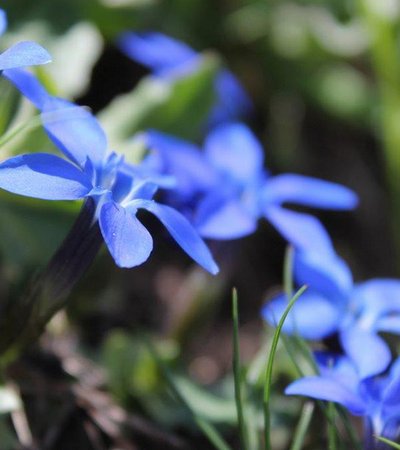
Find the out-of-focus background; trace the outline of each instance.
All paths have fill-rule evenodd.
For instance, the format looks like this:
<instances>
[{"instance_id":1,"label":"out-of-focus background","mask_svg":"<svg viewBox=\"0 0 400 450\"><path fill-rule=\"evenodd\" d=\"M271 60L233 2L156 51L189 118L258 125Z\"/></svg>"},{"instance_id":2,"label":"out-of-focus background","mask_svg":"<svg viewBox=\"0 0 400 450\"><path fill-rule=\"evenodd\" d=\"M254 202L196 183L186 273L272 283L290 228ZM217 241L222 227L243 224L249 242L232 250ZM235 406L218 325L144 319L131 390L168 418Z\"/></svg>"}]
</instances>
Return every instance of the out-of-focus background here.
<instances>
[{"instance_id":1,"label":"out-of-focus background","mask_svg":"<svg viewBox=\"0 0 400 450\"><path fill-rule=\"evenodd\" d=\"M399 47L400 1L392 0L7 0L0 5L8 12L9 30L2 38L1 47L23 39L33 39L51 51L53 63L36 70L39 77L53 93L91 107L109 133L110 146L131 156L135 153L134 134L152 127L199 143L203 142L202 113L216 68L226 65L239 78L256 107L248 123L265 148L265 163L271 174L298 173L341 183L357 192L361 203L355 212L316 212L331 234L338 252L351 265L356 281L370 277L399 275L400 215L396 178L400 175L400 78ZM54 319L40 345L16 366L11 374L22 392L31 435L39 448L76 449L126 448L139 449L208 448L182 406L172 400L156 362L149 353L142 337L149 335L157 341L159 356L168 366L188 401L211 421L221 426L228 440L237 447L231 371L231 290L234 285L239 291L242 360L250 361L261 347L265 328L259 315L262 304L281 287L285 241L264 221L253 236L233 241L209 243L222 271L215 279L193 266L154 220L142 218L156 234L155 249L148 263L129 271L116 268L105 250L72 295L68 308ZM56 249L79 210L79 205L28 200L0 193L1 302L11 302ZM167 92L148 84L148 70L129 59L115 46L118 35L126 30L164 32L206 53L200 73ZM4 80L0 81L1 134L13 119L30 117L33 111ZM5 153L45 150L52 148L43 131L37 130L13 141ZM5 418L0 418L6 444L1 448L16 448L16 436ZM285 426L276 437L276 449L286 448ZM291 416L290 407L281 402L282 415Z\"/></svg>"}]
</instances>

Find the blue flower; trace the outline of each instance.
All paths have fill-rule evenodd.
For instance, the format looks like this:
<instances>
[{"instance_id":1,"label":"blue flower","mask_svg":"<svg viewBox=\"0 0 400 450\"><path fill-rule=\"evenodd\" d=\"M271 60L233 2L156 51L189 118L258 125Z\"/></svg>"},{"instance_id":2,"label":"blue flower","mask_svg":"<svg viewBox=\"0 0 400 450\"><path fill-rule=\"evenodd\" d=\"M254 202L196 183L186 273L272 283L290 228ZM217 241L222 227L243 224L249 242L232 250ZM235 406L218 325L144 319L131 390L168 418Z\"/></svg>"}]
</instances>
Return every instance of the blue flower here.
<instances>
[{"instance_id":1,"label":"blue flower","mask_svg":"<svg viewBox=\"0 0 400 450\"><path fill-rule=\"evenodd\" d=\"M282 235L297 248L330 253L335 253L330 240L325 230L317 219L308 214L292 211L283 207L285 202L301 205L335 209L351 209L357 204L357 196L350 190L337 184L299 175L290 174L270 176L263 166L263 152L262 147L248 127L240 123L231 123L217 126L206 137L203 150L188 142L156 131L150 131L144 136L151 151L146 163L151 165L161 173L172 175L177 179L177 188L168 194L171 203L190 218L202 236L214 239L234 239L248 235L255 231L259 218L265 218L271 222Z\"/></svg>"},{"instance_id":2,"label":"blue flower","mask_svg":"<svg viewBox=\"0 0 400 450\"><path fill-rule=\"evenodd\" d=\"M51 139L70 161L51 154L41 153L20 155L9 159L0 164L0 188L21 195L49 200L74 200L92 197L96 203L96 216L105 242L118 267L134 267L147 260L153 247L152 238L147 230L136 217L138 210L143 209L149 211L159 219L179 245L197 262L213 274L217 273L218 269L207 247L186 218L172 208L154 201L153 197L160 185L169 185L169 179L158 176L151 176L139 166L130 165L120 156L113 152L107 152L107 139L100 125L93 115L86 110L65 100L50 96L32 75L19 69L5 71L5 76L11 81L40 109L44 128Z\"/></svg>"},{"instance_id":3,"label":"blue flower","mask_svg":"<svg viewBox=\"0 0 400 450\"><path fill-rule=\"evenodd\" d=\"M373 279L354 285L350 270L343 260L335 255L331 256L299 252L295 257L294 275L298 285L308 284L309 288L297 301L288 316L282 330L289 334L298 334L307 339L316 340L324 338L337 332L342 346L348 356L358 367L361 377L367 377L383 371L392 359L389 348L378 332L389 332L400 334L400 279ZM275 325L282 315L287 305L286 295L279 295L263 307L262 315L270 324Z\"/></svg>"},{"instance_id":4,"label":"blue flower","mask_svg":"<svg viewBox=\"0 0 400 450\"><path fill-rule=\"evenodd\" d=\"M51 62L51 58L46 50L35 42L28 41L24 41L18 43L7 49L7 50L0 54L0 72L4 70L29 66L45 64ZM7 25L7 19L4 10L0 9L0 36L6 31Z\"/></svg>"},{"instance_id":5,"label":"blue flower","mask_svg":"<svg viewBox=\"0 0 400 450\"><path fill-rule=\"evenodd\" d=\"M301 395L321 400L336 402L344 406L352 415L364 416L366 422L365 426L366 442L372 443L374 433L393 440L397 438L400 428L400 358L394 361L387 375L367 378L361 375L360 368L353 361L345 356L321 353L317 353L316 358L320 375L305 377L295 381L286 388L285 393L289 395ZM363 352L372 352L366 344ZM380 354L376 353L374 357L379 360Z\"/></svg>"},{"instance_id":6,"label":"blue flower","mask_svg":"<svg viewBox=\"0 0 400 450\"><path fill-rule=\"evenodd\" d=\"M118 42L120 48L127 56L149 68L155 76L169 81L183 77L196 71L200 66L202 59L202 55L196 52L186 44L161 33L153 32L140 33L126 32L121 35ZM247 117L253 109L252 103L239 81L228 69L222 69L217 73L214 83L216 102L210 114L209 123L211 125Z\"/></svg>"}]
</instances>

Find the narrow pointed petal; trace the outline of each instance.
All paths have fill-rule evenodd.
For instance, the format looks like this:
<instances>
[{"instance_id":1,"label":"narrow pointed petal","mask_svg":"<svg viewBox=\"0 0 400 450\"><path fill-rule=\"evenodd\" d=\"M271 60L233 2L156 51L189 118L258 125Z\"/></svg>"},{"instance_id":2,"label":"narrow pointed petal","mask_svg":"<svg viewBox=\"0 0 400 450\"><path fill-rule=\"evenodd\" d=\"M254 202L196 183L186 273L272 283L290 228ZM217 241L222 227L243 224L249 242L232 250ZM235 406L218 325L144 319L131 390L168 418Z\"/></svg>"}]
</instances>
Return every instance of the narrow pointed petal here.
<instances>
[{"instance_id":1,"label":"narrow pointed petal","mask_svg":"<svg viewBox=\"0 0 400 450\"><path fill-rule=\"evenodd\" d=\"M121 35L118 41L119 48L130 58L146 66L155 72L162 76L169 76L168 72L176 72L179 67L183 67L198 58L198 54L186 44L161 33L153 32L142 33L126 32Z\"/></svg>"},{"instance_id":2,"label":"narrow pointed petal","mask_svg":"<svg viewBox=\"0 0 400 450\"><path fill-rule=\"evenodd\" d=\"M332 243L327 232L319 220L308 214L292 211L276 206L270 206L263 211L266 217L282 235L285 239L297 249L301 251L315 252L329 256L335 253Z\"/></svg>"},{"instance_id":3,"label":"narrow pointed petal","mask_svg":"<svg viewBox=\"0 0 400 450\"><path fill-rule=\"evenodd\" d=\"M201 236L213 239L236 239L253 233L257 227L257 218L255 218L242 206L240 202L234 199L230 199L219 204L210 198L210 201L200 203L196 216L195 225Z\"/></svg>"},{"instance_id":4,"label":"narrow pointed petal","mask_svg":"<svg viewBox=\"0 0 400 450\"><path fill-rule=\"evenodd\" d=\"M396 313L400 313L400 280L394 279L379 279L377 278L358 284L355 289L353 297L355 302L359 307L373 315L377 318L385 314Z\"/></svg>"},{"instance_id":5,"label":"narrow pointed petal","mask_svg":"<svg viewBox=\"0 0 400 450\"><path fill-rule=\"evenodd\" d=\"M300 395L320 400L330 401L338 403L346 407L351 412L356 415L362 415L366 410L366 405L360 397L350 390L344 385L329 377L323 377L313 376L299 379L288 386L285 391L285 394L290 395Z\"/></svg>"},{"instance_id":6,"label":"narrow pointed petal","mask_svg":"<svg viewBox=\"0 0 400 450\"><path fill-rule=\"evenodd\" d=\"M33 74L25 70L21 69L11 69L3 72L3 76L13 83L14 85L21 93L24 96L35 105L35 107L41 110L48 99L49 101L50 96L45 89Z\"/></svg>"},{"instance_id":7,"label":"narrow pointed petal","mask_svg":"<svg viewBox=\"0 0 400 450\"><path fill-rule=\"evenodd\" d=\"M155 215L167 229L171 235L184 251L194 260L200 265L212 274L216 274L219 270L207 246L186 218L169 206L159 204L153 201L146 201L134 200L135 207L145 209Z\"/></svg>"},{"instance_id":8,"label":"narrow pointed petal","mask_svg":"<svg viewBox=\"0 0 400 450\"><path fill-rule=\"evenodd\" d=\"M72 200L85 197L92 188L90 181L80 170L68 162L54 155L41 153L21 155L7 160L0 164L0 188L16 194L49 200Z\"/></svg>"},{"instance_id":9,"label":"narrow pointed petal","mask_svg":"<svg viewBox=\"0 0 400 450\"><path fill-rule=\"evenodd\" d=\"M2 9L0 9L0 36L3 35L7 28L7 17L5 11Z\"/></svg>"},{"instance_id":10,"label":"narrow pointed petal","mask_svg":"<svg viewBox=\"0 0 400 450\"><path fill-rule=\"evenodd\" d=\"M351 190L341 185L334 183L300 175L290 174L285 174L273 177L266 182L265 195L268 200L276 204L281 204L285 202L328 209L352 209L357 205L358 201L357 195Z\"/></svg>"},{"instance_id":11,"label":"narrow pointed petal","mask_svg":"<svg viewBox=\"0 0 400 450\"><path fill-rule=\"evenodd\" d=\"M383 372L387 367L391 360L391 354L388 346L382 338L368 330L364 330L357 327L349 327L341 331L340 336L341 343L345 352L354 363L361 379L376 375Z\"/></svg>"},{"instance_id":12,"label":"narrow pointed petal","mask_svg":"<svg viewBox=\"0 0 400 450\"><path fill-rule=\"evenodd\" d=\"M326 295L330 298L348 298L353 287L352 273L344 260L336 255L328 255L324 253L310 252L296 252L294 262L294 275L297 282L300 286L306 284L320 293Z\"/></svg>"},{"instance_id":13,"label":"narrow pointed petal","mask_svg":"<svg viewBox=\"0 0 400 450\"><path fill-rule=\"evenodd\" d=\"M154 155L159 157L159 170L163 173L171 175L175 177L177 182L177 190L180 196L189 197L200 191L205 191L216 183L217 177L214 169L206 159L199 148L195 145L189 142L155 130L149 130L145 136L147 146L157 154Z\"/></svg>"},{"instance_id":14,"label":"narrow pointed petal","mask_svg":"<svg viewBox=\"0 0 400 450\"><path fill-rule=\"evenodd\" d=\"M324 297L314 292L308 291L301 295L289 313L283 325L283 331L288 334L297 334L306 339L318 340L328 336L337 330L341 319L341 310L335 303ZM281 318L288 305L288 301L285 295L280 295L269 302L262 308L262 316L271 325L276 326Z\"/></svg>"},{"instance_id":15,"label":"narrow pointed petal","mask_svg":"<svg viewBox=\"0 0 400 450\"><path fill-rule=\"evenodd\" d=\"M205 141L205 153L207 157L215 167L231 176L234 179L244 183L250 183L255 178L257 178L262 170L263 158L263 150L260 144L252 132L246 125L239 123L234 123L220 126L209 133Z\"/></svg>"},{"instance_id":16,"label":"narrow pointed petal","mask_svg":"<svg viewBox=\"0 0 400 450\"><path fill-rule=\"evenodd\" d=\"M251 114L253 110L253 104L245 90L235 75L228 70L225 69L220 71L216 77L214 84L217 100L215 105L210 114L209 123L212 127L222 123L230 122L245 118Z\"/></svg>"},{"instance_id":17,"label":"narrow pointed petal","mask_svg":"<svg viewBox=\"0 0 400 450\"><path fill-rule=\"evenodd\" d=\"M43 64L49 63L51 61L51 57L46 50L35 42L26 41L15 44L0 55L0 71L4 70Z\"/></svg>"},{"instance_id":18,"label":"narrow pointed petal","mask_svg":"<svg viewBox=\"0 0 400 450\"><path fill-rule=\"evenodd\" d=\"M153 243L151 235L135 216L121 206L114 202L108 202L102 206L99 219L100 228L106 244L113 258L118 266L124 268L131 268L140 265L148 259L153 247Z\"/></svg>"},{"instance_id":19,"label":"narrow pointed petal","mask_svg":"<svg viewBox=\"0 0 400 450\"><path fill-rule=\"evenodd\" d=\"M42 118L45 130L53 141L67 157L83 168L85 164L88 157L95 166L100 165L105 156L107 147L107 140L104 132L96 118L87 110L74 104L64 100L52 97L44 106L42 110Z\"/></svg>"}]
</instances>

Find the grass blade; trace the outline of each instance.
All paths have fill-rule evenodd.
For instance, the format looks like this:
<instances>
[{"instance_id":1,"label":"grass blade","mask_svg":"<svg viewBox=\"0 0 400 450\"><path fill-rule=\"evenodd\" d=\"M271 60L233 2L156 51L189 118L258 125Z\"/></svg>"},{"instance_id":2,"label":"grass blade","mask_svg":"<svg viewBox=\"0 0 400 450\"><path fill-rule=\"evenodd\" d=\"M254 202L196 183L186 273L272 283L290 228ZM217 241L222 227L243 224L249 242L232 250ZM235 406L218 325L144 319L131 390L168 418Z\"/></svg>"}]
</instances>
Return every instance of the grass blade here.
<instances>
[{"instance_id":1,"label":"grass blade","mask_svg":"<svg viewBox=\"0 0 400 450\"><path fill-rule=\"evenodd\" d=\"M274 334L270 352L267 363L265 380L263 401L264 419L264 446L265 450L271 450L270 433L270 399L271 395L272 373L274 359L280 335L285 319L299 297L303 294L307 287L308 286L304 286L299 289L290 301L278 323L277 327Z\"/></svg>"},{"instance_id":2,"label":"grass blade","mask_svg":"<svg viewBox=\"0 0 400 450\"><path fill-rule=\"evenodd\" d=\"M311 422L315 407L315 404L311 402L308 402L304 404L301 414L300 419L296 428L294 437L293 442L289 450L301 450L306 436L307 431Z\"/></svg>"},{"instance_id":3,"label":"grass blade","mask_svg":"<svg viewBox=\"0 0 400 450\"><path fill-rule=\"evenodd\" d=\"M386 438L378 436L375 436L375 437L377 440L382 442L386 444L395 449L396 449L400 450L400 444L394 442Z\"/></svg>"},{"instance_id":4,"label":"grass blade","mask_svg":"<svg viewBox=\"0 0 400 450\"><path fill-rule=\"evenodd\" d=\"M233 334L233 369L234 379L235 397L237 413L240 440L243 449L247 449L247 430L243 410L243 398L241 378L240 367L239 331L238 301L237 290L233 288L232 299Z\"/></svg>"},{"instance_id":5,"label":"grass blade","mask_svg":"<svg viewBox=\"0 0 400 450\"><path fill-rule=\"evenodd\" d=\"M335 420L336 410L335 406L332 402L328 402L328 413L330 418L331 419L327 421L328 441L328 450L337 450L337 433L335 424Z\"/></svg>"}]
</instances>

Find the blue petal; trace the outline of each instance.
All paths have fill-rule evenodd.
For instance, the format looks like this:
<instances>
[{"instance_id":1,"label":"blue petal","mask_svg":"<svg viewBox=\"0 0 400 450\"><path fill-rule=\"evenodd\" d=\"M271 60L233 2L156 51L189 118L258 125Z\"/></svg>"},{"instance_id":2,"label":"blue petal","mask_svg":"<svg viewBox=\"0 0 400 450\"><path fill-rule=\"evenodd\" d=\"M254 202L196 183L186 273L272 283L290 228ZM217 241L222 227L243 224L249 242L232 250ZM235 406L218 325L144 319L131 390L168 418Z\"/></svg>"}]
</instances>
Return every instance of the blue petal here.
<instances>
[{"instance_id":1,"label":"blue petal","mask_svg":"<svg viewBox=\"0 0 400 450\"><path fill-rule=\"evenodd\" d=\"M388 378L388 382L384 389L382 396L382 402L385 406L389 405L393 405L397 406L399 404L400 396L400 376L398 360L394 363L394 367L391 368L389 377Z\"/></svg>"},{"instance_id":2,"label":"blue petal","mask_svg":"<svg viewBox=\"0 0 400 450\"><path fill-rule=\"evenodd\" d=\"M47 51L42 47L34 42L26 41L15 44L0 55L0 70L12 69L17 68L35 65L39 65L48 63L51 61L51 57Z\"/></svg>"},{"instance_id":3,"label":"blue petal","mask_svg":"<svg viewBox=\"0 0 400 450\"><path fill-rule=\"evenodd\" d=\"M380 332L384 332L396 334L400 334L400 315L396 315L396 316L389 315L389 316L382 317L377 319L376 320L374 324L374 329Z\"/></svg>"},{"instance_id":4,"label":"blue petal","mask_svg":"<svg viewBox=\"0 0 400 450\"><path fill-rule=\"evenodd\" d=\"M228 70L224 69L219 72L214 83L214 87L217 97L217 101L210 114L209 123L212 126L222 123L242 119L251 114L253 110L253 105L248 95L234 74Z\"/></svg>"},{"instance_id":5,"label":"blue petal","mask_svg":"<svg viewBox=\"0 0 400 450\"><path fill-rule=\"evenodd\" d=\"M306 284L320 293L327 295L330 299L341 298L346 298L349 296L353 286L352 275L350 270L345 261L336 255L332 255L316 252L296 252L294 262L294 275L297 282L300 286Z\"/></svg>"},{"instance_id":6,"label":"blue petal","mask_svg":"<svg viewBox=\"0 0 400 450\"><path fill-rule=\"evenodd\" d=\"M217 180L217 176L213 168L206 160L198 147L187 141L153 130L149 130L145 136L147 146L152 150L156 151L160 159L160 170L164 173L175 176L177 183L177 192L184 197L190 197L200 191L205 191L214 186Z\"/></svg>"},{"instance_id":7,"label":"blue petal","mask_svg":"<svg viewBox=\"0 0 400 450\"><path fill-rule=\"evenodd\" d=\"M107 144L107 140L105 134L96 118L87 110L65 100L52 97L44 106L42 112L42 118L45 130L53 141L64 153L69 158L83 168L88 157L95 166L100 166L106 154Z\"/></svg>"},{"instance_id":8,"label":"blue petal","mask_svg":"<svg viewBox=\"0 0 400 450\"><path fill-rule=\"evenodd\" d=\"M255 178L259 176L262 170L263 158L263 150L259 142L249 128L243 124L237 123L221 125L209 133L205 141L205 153L207 157L216 168L242 183L251 183Z\"/></svg>"},{"instance_id":9,"label":"blue petal","mask_svg":"<svg viewBox=\"0 0 400 450\"><path fill-rule=\"evenodd\" d=\"M199 57L195 51L185 44L177 40L160 33L153 32L141 33L126 32L119 37L118 44L121 50L130 58L141 63L160 75L170 77L171 73L177 76L189 73L195 68L195 64Z\"/></svg>"},{"instance_id":10,"label":"blue petal","mask_svg":"<svg viewBox=\"0 0 400 450\"><path fill-rule=\"evenodd\" d=\"M229 199L221 203L216 201L211 194L207 199L199 203L196 216L195 223L196 228L203 237L214 239L236 239L253 233L257 227L257 219L247 211L239 201L235 199Z\"/></svg>"},{"instance_id":11,"label":"blue petal","mask_svg":"<svg viewBox=\"0 0 400 450\"><path fill-rule=\"evenodd\" d=\"M45 89L37 79L34 75L27 71L22 69L11 69L3 72L3 76L13 83L15 87L39 109L41 110L48 99L49 101L50 96Z\"/></svg>"},{"instance_id":12,"label":"blue petal","mask_svg":"<svg viewBox=\"0 0 400 450\"><path fill-rule=\"evenodd\" d=\"M277 206L270 206L264 209L265 216L283 236L283 237L297 249L301 251L314 252L329 256L334 254L332 243L327 232L318 219L308 214L287 210Z\"/></svg>"},{"instance_id":13,"label":"blue petal","mask_svg":"<svg viewBox=\"0 0 400 450\"><path fill-rule=\"evenodd\" d=\"M54 155L39 153L32 154L20 155L5 161L0 164L0 188L16 194L49 200L72 200L85 197L92 188L90 181L80 170L68 162Z\"/></svg>"},{"instance_id":14,"label":"blue petal","mask_svg":"<svg viewBox=\"0 0 400 450\"><path fill-rule=\"evenodd\" d=\"M318 351L314 353L314 355L319 371L320 376L331 378L344 385L353 392L358 392L360 381L359 376L355 367L351 360L346 356L341 355L328 352Z\"/></svg>"},{"instance_id":15,"label":"blue petal","mask_svg":"<svg viewBox=\"0 0 400 450\"><path fill-rule=\"evenodd\" d=\"M285 390L285 394L290 395L300 395L310 397L316 399L335 402L344 406L351 412L356 415L361 415L365 413L367 406L361 397L347 388L347 386L330 377L323 377L314 376L310 377L306 377L298 380L289 385Z\"/></svg>"},{"instance_id":16,"label":"blue petal","mask_svg":"<svg viewBox=\"0 0 400 450\"><path fill-rule=\"evenodd\" d=\"M283 325L283 331L288 334L297 334L306 339L318 340L330 335L338 329L342 314L340 308L332 301L311 291L307 291L301 295L289 313ZM263 307L262 312L263 318L272 325L276 326L288 305L288 301L286 295L280 295L269 302Z\"/></svg>"},{"instance_id":17,"label":"blue petal","mask_svg":"<svg viewBox=\"0 0 400 450\"><path fill-rule=\"evenodd\" d=\"M347 188L338 184L300 175L288 174L284 174L269 179L266 185L264 194L268 200L274 203L281 204L285 202L329 209L352 209L357 205L358 199L355 193Z\"/></svg>"},{"instance_id":18,"label":"blue petal","mask_svg":"<svg viewBox=\"0 0 400 450\"><path fill-rule=\"evenodd\" d=\"M136 200L132 203L137 208L143 208L155 215L162 223L176 241L187 254L200 265L213 274L217 274L219 270L208 248L195 230L185 217L169 206L159 204L153 201L140 200Z\"/></svg>"},{"instance_id":19,"label":"blue petal","mask_svg":"<svg viewBox=\"0 0 400 450\"><path fill-rule=\"evenodd\" d=\"M391 354L388 346L382 338L368 330L364 330L358 327L348 327L340 332L340 337L341 343L345 352L354 363L361 379L363 379L383 372L387 367L391 360Z\"/></svg>"},{"instance_id":20,"label":"blue petal","mask_svg":"<svg viewBox=\"0 0 400 450\"><path fill-rule=\"evenodd\" d=\"M7 28L7 17L5 11L2 9L0 9L0 36L3 35Z\"/></svg>"},{"instance_id":21,"label":"blue petal","mask_svg":"<svg viewBox=\"0 0 400 450\"><path fill-rule=\"evenodd\" d=\"M358 284L354 291L353 300L357 306L367 314L377 319L379 317L385 314L396 313L400 313L400 280L394 279L372 279L368 281Z\"/></svg>"},{"instance_id":22,"label":"blue petal","mask_svg":"<svg viewBox=\"0 0 400 450\"><path fill-rule=\"evenodd\" d=\"M129 268L137 266L141 264L147 260L153 248L153 243L151 235L133 214L129 213L126 209L114 202L108 202L102 206L100 213L99 221L102 234L109 250L117 265L123 268Z\"/></svg>"}]
</instances>

